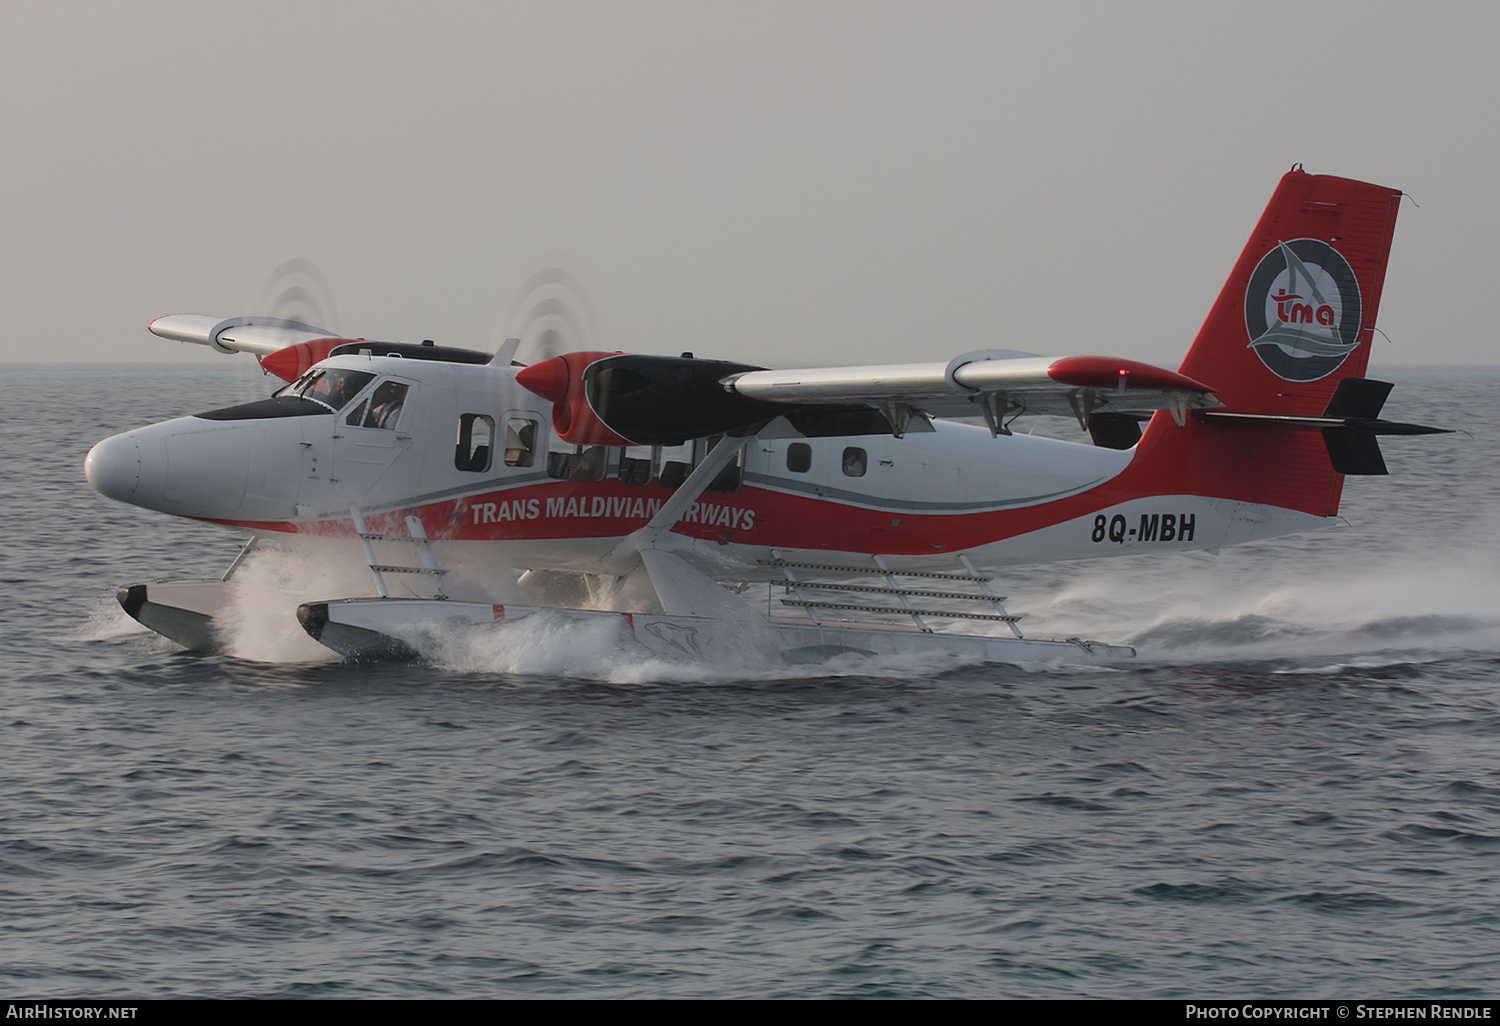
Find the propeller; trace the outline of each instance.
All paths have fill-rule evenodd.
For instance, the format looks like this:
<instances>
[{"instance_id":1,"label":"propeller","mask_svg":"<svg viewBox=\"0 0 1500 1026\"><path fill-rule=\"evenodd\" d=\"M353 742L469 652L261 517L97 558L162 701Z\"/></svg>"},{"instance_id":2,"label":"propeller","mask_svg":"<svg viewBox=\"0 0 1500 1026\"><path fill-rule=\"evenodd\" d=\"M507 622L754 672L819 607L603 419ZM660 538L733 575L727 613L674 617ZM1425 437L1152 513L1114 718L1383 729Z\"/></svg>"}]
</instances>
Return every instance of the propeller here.
<instances>
[{"instance_id":1,"label":"propeller","mask_svg":"<svg viewBox=\"0 0 1500 1026\"><path fill-rule=\"evenodd\" d=\"M601 334L598 322L579 274L560 265L567 259L556 255L547 259L554 262L530 276L522 286L508 317L497 319L491 349L497 349L503 340L513 338L521 340L513 361L526 365L557 357L569 352L599 350Z\"/></svg>"},{"instance_id":2,"label":"propeller","mask_svg":"<svg viewBox=\"0 0 1500 1026\"><path fill-rule=\"evenodd\" d=\"M517 383L553 403L553 426L561 440L578 445L677 445L689 439L750 429L786 411L780 405L739 397L721 383L728 376L762 368L714 360L695 360L689 353L679 357L641 356L606 350L597 319L579 275L564 257L552 256L553 263L534 273L523 285L506 326L505 337L520 339L514 362L525 365L516 375Z\"/></svg>"},{"instance_id":3,"label":"propeller","mask_svg":"<svg viewBox=\"0 0 1500 1026\"><path fill-rule=\"evenodd\" d=\"M312 366L326 358L334 347L354 340L338 337L336 308L328 279L312 261L304 258L293 258L282 263L268 276L252 309L263 312L269 318L316 328L326 336L290 345L258 358L263 369L287 381L294 381Z\"/></svg>"},{"instance_id":4,"label":"propeller","mask_svg":"<svg viewBox=\"0 0 1500 1026\"><path fill-rule=\"evenodd\" d=\"M265 281L255 302L249 309L256 314L318 326L330 336L338 335L336 309L331 288L326 277L312 261L304 258L293 258L276 267Z\"/></svg>"}]
</instances>

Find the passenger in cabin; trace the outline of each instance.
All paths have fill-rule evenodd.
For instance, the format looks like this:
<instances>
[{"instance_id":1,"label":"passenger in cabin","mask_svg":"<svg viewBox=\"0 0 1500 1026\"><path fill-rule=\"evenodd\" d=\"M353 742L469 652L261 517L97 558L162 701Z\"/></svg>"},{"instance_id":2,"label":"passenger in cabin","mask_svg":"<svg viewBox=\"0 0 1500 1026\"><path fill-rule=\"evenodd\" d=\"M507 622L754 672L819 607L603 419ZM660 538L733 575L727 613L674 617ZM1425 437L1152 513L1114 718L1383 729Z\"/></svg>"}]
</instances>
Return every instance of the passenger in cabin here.
<instances>
[{"instance_id":1,"label":"passenger in cabin","mask_svg":"<svg viewBox=\"0 0 1500 1026\"><path fill-rule=\"evenodd\" d=\"M576 463L569 474L569 480L586 481L593 481L601 479L603 475L606 452L605 446L592 446L579 455Z\"/></svg>"},{"instance_id":2,"label":"passenger in cabin","mask_svg":"<svg viewBox=\"0 0 1500 1026\"><path fill-rule=\"evenodd\" d=\"M849 447L844 450L842 460L842 470L844 475L852 477L862 477L866 473L867 461L866 453L862 448L854 447Z\"/></svg>"},{"instance_id":3,"label":"passenger in cabin","mask_svg":"<svg viewBox=\"0 0 1500 1026\"><path fill-rule=\"evenodd\" d=\"M515 427L516 421L512 420L507 428L510 443L505 452L505 462L507 466L516 467L531 466L530 454L534 447L536 424L531 421L524 421L518 431Z\"/></svg>"}]
</instances>

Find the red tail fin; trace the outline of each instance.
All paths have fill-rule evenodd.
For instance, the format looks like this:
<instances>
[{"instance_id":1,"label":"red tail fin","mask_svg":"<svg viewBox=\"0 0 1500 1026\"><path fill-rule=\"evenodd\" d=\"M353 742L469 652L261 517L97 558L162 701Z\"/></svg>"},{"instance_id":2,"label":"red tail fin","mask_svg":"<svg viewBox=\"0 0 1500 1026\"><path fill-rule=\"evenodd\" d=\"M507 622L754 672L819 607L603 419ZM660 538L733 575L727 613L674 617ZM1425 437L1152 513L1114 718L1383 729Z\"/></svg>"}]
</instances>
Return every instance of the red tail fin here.
<instances>
[{"instance_id":1,"label":"red tail fin","mask_svg":"<svg viewBox=\"0 0 1500 1026\"><path fill-rule=\"evenodd\" d=\"M1295 167L1280 183L1180 368L1181 373L1210 385L1229 411L1306 416L1322 415L1340 379L1364 375L1400 197L1397 190L1337 177L1309 175ZM1343 476L1334 473L1320 433L1265 425L1208 425L1192 420L1183 429L1159 412L1136 448L1140 469L1181 480L1183 492L1268 504L1325 516L1335 515Z\"/></svg>"},{"instance_id":2,"label":"red tail fin","mask_svg":"<svg viewBox=\"0 0 1500 1026\"><path fill-rule=\"evenodd\" d=\"M1229 409L1304 415L1321 415L1339 379L1364 374L1401 192L1348 179L1310 175L1296 169L1284 176L1180 368L1182 373L1213 385Z\"/></svg>"}]
</instances>

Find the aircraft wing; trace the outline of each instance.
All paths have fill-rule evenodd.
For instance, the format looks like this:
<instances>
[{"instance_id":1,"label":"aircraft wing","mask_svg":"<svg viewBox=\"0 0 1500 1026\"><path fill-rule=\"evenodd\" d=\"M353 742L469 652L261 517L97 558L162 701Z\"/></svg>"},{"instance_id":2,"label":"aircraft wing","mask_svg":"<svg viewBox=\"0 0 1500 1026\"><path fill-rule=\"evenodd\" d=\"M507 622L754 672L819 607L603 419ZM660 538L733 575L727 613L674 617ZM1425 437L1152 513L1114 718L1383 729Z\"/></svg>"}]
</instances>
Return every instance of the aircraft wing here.
<instances>
[{"instance_id":1,"label":"aircraft wing","mask_svg":"<svg viewBox=\"0 0 1500 1026\"><path fill-rule=\"evenodd\" d=\"M776 370L720 361L597 352L568 353L519 370L516 382L554 403L553 424L564 441L595 445L670 444L715 434L755 432L784 414L794 430L809 435L931 430L927 417L983 416L994 434L1006 433L1009 420L1022 413L1071 415L1090 430L1113 421L1138 435L1136 421L1159 409L1169 410L1180 424L1189 410L1220 406L1209 385L1176 372L1135 361L1095 356L1050 358L999 350L967 353L947 362Z\"/></svg>"},{"instance_id":2,"label":"aircraft wing","mask_svg":"<svg viewBox=\"0 0 1500 1026\"><path fill-rule=\"evenodd\" d=\"M208 346L222 353L248 352L254 355L265 371L292 382L312 366L324 359L339 345L362 340L333 337L333 332L298 321L264 316L244 316L226 319L196 314L175 314L156 318L148 324L148 329L159 337Z\"/></svg>"},{"instance_id":3,"label":"aircraft wing","mask_svg":"<svg viewBox=\"0 0 1500 1026\"><path fill-rule=\"evenodd\" d=\"M164 338L209 346L223 353L248 352L260 357L300 343L329 338L335 333L302 322L270 317L239 317L226 319L196 314L175 314L157 318L149 323L148 328L152 333Z\"/></svg>"},{"instance_id":4,"label":"aircraft wing","mask_svg":"<svg viewBox=\"0 0 1500 1026\"><path fill-rule=\"evenodd\" d=\"M756 370L734 376L726 383L738 395L766 402L799 405L865 405L884 411L889 419L896 407L940 417L984 415L993 428L1003 428L1003 420L1022 413L1073 415L1083 421L1102 413L1146 416L1158 409L1170 409L1180 418L1186 410L1219 406L1209 385L1166 369L1135 361L1101 356L1046 357L988 350L964 354L949 362L782 370Z\"/></svg>"}]
</instances>

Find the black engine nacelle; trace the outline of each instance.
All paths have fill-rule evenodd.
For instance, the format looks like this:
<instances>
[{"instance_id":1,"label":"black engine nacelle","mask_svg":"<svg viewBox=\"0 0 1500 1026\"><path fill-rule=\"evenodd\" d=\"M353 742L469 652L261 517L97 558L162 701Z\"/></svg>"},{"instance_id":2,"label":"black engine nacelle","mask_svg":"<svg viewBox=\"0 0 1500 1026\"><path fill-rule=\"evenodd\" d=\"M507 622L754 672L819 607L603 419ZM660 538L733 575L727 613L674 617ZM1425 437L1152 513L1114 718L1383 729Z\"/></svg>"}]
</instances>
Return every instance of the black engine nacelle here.
<instances>
[{"instance_id":1,"label":"black engine nacelle","mask_svg":"<svg viewBox=\"0 0 1500 1026\"><path fill-rule=\"evenodd\" d=\"M785 406L739 396L722 383L726 377L763 368L726 361L600 353L571 353L535 364L517 373L516 382L553 402L553 425L562 440L581 445L677 445L691 439L750 430L787 411Z\"/></svg>"}]
</instances>

